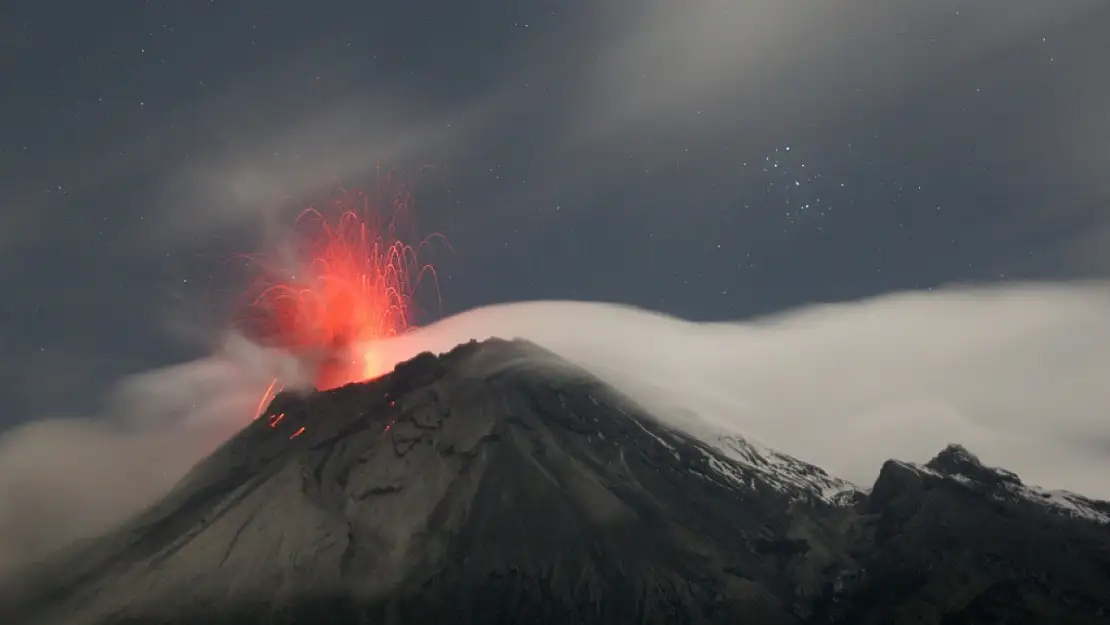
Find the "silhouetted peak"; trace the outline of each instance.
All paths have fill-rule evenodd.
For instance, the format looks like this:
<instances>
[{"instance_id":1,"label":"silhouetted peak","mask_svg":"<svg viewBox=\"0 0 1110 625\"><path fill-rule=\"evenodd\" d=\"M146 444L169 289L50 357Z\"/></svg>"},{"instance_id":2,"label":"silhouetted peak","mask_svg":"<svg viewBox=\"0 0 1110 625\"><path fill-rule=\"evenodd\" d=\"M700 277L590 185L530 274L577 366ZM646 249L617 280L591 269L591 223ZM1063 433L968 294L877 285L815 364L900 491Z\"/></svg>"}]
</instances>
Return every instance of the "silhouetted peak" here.
<instances>
[{"instance_id":1,"label":"silhouetted peak","mask_svg":"<svg viewBox=\"0 0 1110 625\"><path fill-rule=\"evenodd\" d=\"M984 465L978 457L963 446L958 444L950 444L925 465L927 468L947 476L963 476L972 480L986 484L1002 483L1022 484L1017 475L1008 471Z\"/></svg>"}]
</instances>

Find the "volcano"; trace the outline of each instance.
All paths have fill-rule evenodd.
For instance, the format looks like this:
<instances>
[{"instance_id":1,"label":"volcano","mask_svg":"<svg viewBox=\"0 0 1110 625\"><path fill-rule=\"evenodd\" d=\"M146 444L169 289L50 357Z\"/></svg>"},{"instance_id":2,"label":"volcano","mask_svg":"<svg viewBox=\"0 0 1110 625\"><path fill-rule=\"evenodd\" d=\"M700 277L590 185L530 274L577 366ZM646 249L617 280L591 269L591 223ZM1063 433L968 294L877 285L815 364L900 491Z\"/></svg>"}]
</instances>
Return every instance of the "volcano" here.
<instances>
[{"instance_id":1,"label":"volcano","mask_svg":"<svg viewBox=\"0 0 1110 625\"><path fill-rule=\"evenodd\" d=\"M872 489L860 489L816 467L732 435L678 432L594 377L528 342L493 339L459 346L444 355L421 354L380 379L309 394L280 393L261 417L197 466L164 499L121 528L44 564L3 595L0 622L30 625L315 624L447 625L569 624L867 624L1110 623L1110 504L1026 485L1013 473L985 466L968 450L951 445L925 466L888 460Z\"/></svg>"}]
</instances>

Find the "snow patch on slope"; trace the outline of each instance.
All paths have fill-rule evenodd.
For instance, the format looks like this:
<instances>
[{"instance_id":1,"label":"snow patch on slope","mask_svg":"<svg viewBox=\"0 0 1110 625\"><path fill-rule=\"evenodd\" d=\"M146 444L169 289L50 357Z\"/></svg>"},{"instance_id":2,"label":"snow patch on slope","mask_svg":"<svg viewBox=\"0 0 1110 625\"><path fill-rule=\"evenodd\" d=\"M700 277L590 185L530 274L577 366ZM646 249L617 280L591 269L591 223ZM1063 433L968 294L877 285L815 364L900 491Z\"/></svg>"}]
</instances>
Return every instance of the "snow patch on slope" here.
<instances>
[{"instance_id":1,"label":"snow patch on slope","mask_svg":"<svg viewBox=\"0 0 1110 625\"><path fill-rule=\"evenodd\" d=\"M830 475L822 469L799 460L758 443L733 435L718 435L708 436L704 441L727 457L755 474L771 487L781 492L794 495L796 499L813 498L835 506L850 505L863 490L848 482Z\"/></svg>"},{"instance_id":2,"label":"snow patch on slope","mask_svg":"<svg viewBox=\"0 0 1110 625\"><path fill-rule=\"evenodd\" d=\"M728 482L740 488L751 490L768 487L787 496L792 501L817 501L839 507L851 505L866 491L844 480L831 476L822 469L730 432L724 432L709 425L692 413L683 415L681 427L665 423L638 406L617 400L614 406L615 410L652 438L677 459L681 460L683 452L692 448L700 452L705 465ZM592 394L587 397L594 406L601 407L604 403Z\"/></svg>"},{"instance_id":3,"label":"snow patch on slope","mask_svg":"<svg viewBox=\"0 0 1110 625\"><path fill-rule=\"evenodd\" d=\"M1097 509L1095 501L1069 491L1059 490L1048 490L1033 486L1024 486L1020 496L1043 505L1060 511L1066 515L1091 521L1110 525L1110 514Z\"/></svg>"}]
</instances>

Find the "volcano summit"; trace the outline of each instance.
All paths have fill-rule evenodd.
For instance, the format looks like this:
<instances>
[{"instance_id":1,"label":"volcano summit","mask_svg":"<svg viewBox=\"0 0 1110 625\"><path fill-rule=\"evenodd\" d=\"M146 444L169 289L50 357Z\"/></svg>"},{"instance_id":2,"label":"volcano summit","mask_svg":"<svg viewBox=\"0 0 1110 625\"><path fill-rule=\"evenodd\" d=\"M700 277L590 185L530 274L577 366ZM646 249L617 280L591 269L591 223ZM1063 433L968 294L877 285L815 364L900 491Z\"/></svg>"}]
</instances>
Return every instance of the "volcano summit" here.
<instances>
[{"instance_id":1,"label":"volcano summit","mask_svg":"<svg viewBox=\"0 0 1110 625\"><path fill-rule=\"evenodd\" d=\"M925 467L889 460L871 491L861 490L801 461L730 436L695 436L668 428L595 378L527 342L494 340L460 346L443 356L420 355L379 380L306 395L280 394L261 417L198 466L164 499L122 528L43 565L2 596L0 622L32 625L307 624L779 624L834 623L869 624L1110 623L1110 504L1024 485L1013 473L983 466L968 450L950 445Z\"/></svg>"}]
</instances>

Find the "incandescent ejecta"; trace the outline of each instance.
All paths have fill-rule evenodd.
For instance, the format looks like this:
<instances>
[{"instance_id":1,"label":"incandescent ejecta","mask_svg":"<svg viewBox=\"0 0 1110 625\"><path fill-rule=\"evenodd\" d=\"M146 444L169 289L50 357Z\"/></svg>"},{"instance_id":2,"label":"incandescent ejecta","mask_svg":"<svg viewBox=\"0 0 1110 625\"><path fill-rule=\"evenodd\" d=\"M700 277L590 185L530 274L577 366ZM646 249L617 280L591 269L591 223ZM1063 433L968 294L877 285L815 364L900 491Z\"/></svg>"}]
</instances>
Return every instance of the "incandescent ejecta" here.
<instances>
[{"instance_id":1,"label":"incandescent ejecta","mask_svg":"<svg viewBox=\"0 0 1110 625\"><path fill-rule=\"evenodd\" d=\"M314 385L323 390L377 377L393 367L375 348L377 342L406 333L416 323L416 295L424 283L439 296L435 267L423 259L424 248L432 243L447 243L439 234L411 243L404 238L412 233L410 190L387 179L374 198L360 192L345 191L321 209L307 208L295 221L292 259L275 260L281 256L260 254L245 257L257 274L238 319L246 335L264 345L283 349L298 355L315 372ZM280 390L284 383L277 379L267 394Z\"/></svg>"}]
</instances>

